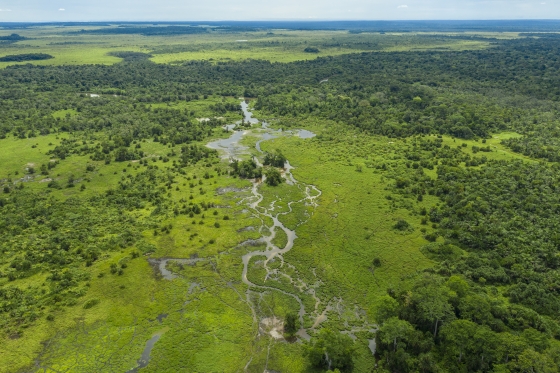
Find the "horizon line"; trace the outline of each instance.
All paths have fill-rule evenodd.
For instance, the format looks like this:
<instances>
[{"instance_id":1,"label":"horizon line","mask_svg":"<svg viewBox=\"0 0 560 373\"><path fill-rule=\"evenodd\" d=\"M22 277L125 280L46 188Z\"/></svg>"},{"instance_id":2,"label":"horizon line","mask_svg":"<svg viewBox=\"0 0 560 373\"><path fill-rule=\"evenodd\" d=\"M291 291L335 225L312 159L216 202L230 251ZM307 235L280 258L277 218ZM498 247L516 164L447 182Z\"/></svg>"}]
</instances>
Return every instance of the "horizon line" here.
<instances>
[{"instance_id":1,"label":"horizon line","mask_svg":"<svg viewBox=\"0 0 560 373\"><path fill-rule=\"evenodd\" d=\"M253 19L233 20L235 19L211 20L206 19L200 20L86 20L68 20L64 21L60 20L22 21L0 21L0 24L13 23L102 23L123 23L127 22L144 23L176 23L227 22L443 22L494 22L515 21L519 22L552 21L560 21L560 18L529 18L477 19L348 19L294 18L281 18L277 19Z\"/></svg>"}]
</instances>

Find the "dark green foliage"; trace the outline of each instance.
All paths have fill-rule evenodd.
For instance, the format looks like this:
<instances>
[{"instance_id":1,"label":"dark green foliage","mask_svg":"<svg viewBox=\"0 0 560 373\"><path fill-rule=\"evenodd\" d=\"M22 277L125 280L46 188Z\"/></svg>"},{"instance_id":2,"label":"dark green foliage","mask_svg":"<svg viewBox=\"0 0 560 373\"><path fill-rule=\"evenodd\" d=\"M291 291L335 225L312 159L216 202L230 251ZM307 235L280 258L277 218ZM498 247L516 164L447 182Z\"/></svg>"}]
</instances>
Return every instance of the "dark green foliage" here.
<instances>
[{"instance_id":1,"label":"dark green foliage","mask_svg":"<svg viewBox=\"0 0 560 373\"><path fill-rule=\"evenodd\" d=\"M45 60L54 58L54 57L48 54L40 53L31 53L27 54L9 55L1 57L0 58L0 62L13 62L32 61Z\"/></svg>"},{"instance_id":2,"label":"dark green foliage","mask_svg":"<svg viewBox=\"0 0 560 373\"><path fill-rule=\"evenodd\" d=\"M17 41L26 40L27 38L15 33L7 36L0 36L0 42L13 42Z\"/></svg>"},{"instance_id":3,"label":"dark green foliage","mask_svg":"<svg viewBox=\"0 0 560 373\"><path fill-rule=\"evenodd\" d=\"M297 315L294 313L289 313L285 315L284 324L284 335L289 336L294 336L295 334L298 330L298 325Z\"/></svg>"},{"instance_id":4,"label":"dark green foliage","mask_svg":"<svg viewBox=\"0 0 560 373\"><path fill-rule=\"evenodd\" d=\"M320 52L318 48L314 47L306 47L304 50L304 52L309 53L318 53Z\"/></svg>"},{"instance_id":5,"label":"dark green foliage","mask_svg":"<svg viewBox=\"0 0 560 373\"><path fill-rule=\"evenodd\" d=\"M251 179L258 178L262 177L262 167L258 167L256 163L253 159L242 161L235 160L229 165L232 169L232 174L238 176L242 178Z\"/></svg>"},{"instance_id":6,"label":"dark green foliage","mask_svg":"<svg viewBox=\"0 0 560 373\"><path fill-rule=\"evenodd\" d=\"M195 164L202 160L206 160L212 157L217 155L216 151L202 146L194 145L188 145L181 148L181 157L182 165L186 166L190 164Z\"/></svg>"},{"instance_id":7,"label":"dark green foliage","mask_svg":"<svg viewBox=\"0 0 560 373\"><path fill-rule=\"evenodd\" d=\"M141 61L149 59L149 58L153 56L147 53L146 53L130 51L116 51L118 52L113 52L109 53L109 55L121 58L125 61L128 62Z\"/></svg>"},{"instance_id":8,"label":"dark green foliage","mask_svg":"<svg viewBox=\"0 0 560 373\"><path fill-rule=\"evenodd\" d=\"M410 230L412 228L410 224L406 221L402 219L400 219L393 225L393 229L404 231Z\"/></svg>"},{"instance_id":9,"label":"dark green foliage","mask_svg":"<svg viewBox=\"0 0 560 373\"><path fill-rule=\"evenodd\" d=\"M265 180L267 185L272 186L276 186L282 183L283 179L281 174L279 170L277 169L272 167L268 167L265 172L266 178Z\"/></svg>"},{"instance_id":10,"label":"dark green foliage","mask_svg":"<svg viewBox=\"0 0 560 373\"><path fill-rule=\"evenodd\" d=\"M438 179L434 182L432 192L441 197L447 204L430 214L441 221L440 234L453 240L473 252L468 257L460 260L452 267L452 271L468 271L470 277L475 280L482 278L486 281L503 284L515 284L510 291L511 299L523 303L540 312L551 315L560 312L560 301L556 300L554 288L560 285L554 278L560 267L560 260L556 253L559 248L556 229L560 224L560 198L558 192L560 177L557 167L516 161L512 162L490 162L481 169L459 169L441 166L438 170ZM540 288L538 292L525 290L529 279L531 284ZM525 256L526 252L532 252L530 258ZM477 229L467 229L476 225Z\"/></svg>"},{"instance_id":11,"label":"dark green foliage","mask_svg":"<svg viewBox=\"0 0 560 373\"><path fill-rule=\"evenodd\" d=\"M551 336L559 336L560 329L557 323L520 306L512 305L497 299L478 288L471 286L463 277L453 276L446 280L437 276L427 275L415 281L412 291L393 292L382 302L378 312L381 325L377 337L377 354L381 357L380 361L381 365L393 371L413 371L429 363L431 367L428 371L491 371L502 364L513 372L523 365L528 354L534 354L539 363L546 364L554 360L555 352L548 349L551 345Z\"/></svg>"},{"instance_id":12,"label":"dark green foliage","mask_svg":"<svg viewBox=\"0 0 560 373\"><path fill-rule=\"evenodd\" d=\"M343 371L351 371L353 364L353 355L355 351L354 341L349 336L324 328L318 333L317 337L312 338L310 342L306 347L305 353L311 364L315 367L325 369L339 369Z\"/></svg>"},{"instance_id":13,"label":"dark green foliage","mask_svg":"<svg viewBox=\"0 0 560 373\"><path fill-rule=\"evenodd\" d=\"M57 189L61 189L61 186L59 182L55 180L48 182L48 187L50 188Z\"/></svg>"},{"instance_id":14,"label":"dark green foliage","mask_svg":"<svg viewBox=\"0 0 560 373\"><path fill-rule=\"evenodd\" d=\"M264 165L268 165L279 168L283 168L284 167L287 160L280 150L276 150L275 152L270 153L266 153L264 159L263 163Z\"/></svg>"}]
</instances>

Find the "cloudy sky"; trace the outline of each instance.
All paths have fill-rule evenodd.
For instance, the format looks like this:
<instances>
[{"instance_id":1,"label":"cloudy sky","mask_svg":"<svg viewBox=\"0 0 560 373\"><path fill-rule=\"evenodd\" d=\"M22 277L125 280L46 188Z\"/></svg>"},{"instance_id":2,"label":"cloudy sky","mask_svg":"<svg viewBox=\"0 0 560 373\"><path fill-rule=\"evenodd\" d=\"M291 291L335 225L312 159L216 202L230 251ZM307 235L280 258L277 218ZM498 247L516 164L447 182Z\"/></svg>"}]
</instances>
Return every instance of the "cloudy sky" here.
<instances>
[{"instance_id":1,"label":"cloudy sky","mask_svg":"<svg viewBox=\"0 0 560 373\"><path fill-rule=\"evenodd\" d=\"M138 21L233 20L302 20L306 19L329 20L403 20L438 19L560 19L560 0L322 0L156 0L0 0L0 21L77 21L134 20Z\"/></svg>"}]
</instances>

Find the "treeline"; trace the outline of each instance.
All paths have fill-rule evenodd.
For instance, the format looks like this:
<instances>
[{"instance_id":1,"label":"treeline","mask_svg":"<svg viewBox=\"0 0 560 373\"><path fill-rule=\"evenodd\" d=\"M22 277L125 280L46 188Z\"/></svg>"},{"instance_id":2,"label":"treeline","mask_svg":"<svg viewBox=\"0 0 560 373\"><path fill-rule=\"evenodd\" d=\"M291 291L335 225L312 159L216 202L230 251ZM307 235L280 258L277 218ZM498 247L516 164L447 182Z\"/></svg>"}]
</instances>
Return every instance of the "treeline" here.
<instances>
[{"instance_id":1,"label":"treeline","mask_svg":"<svg viewBox=\"0 0 560 373\"><path fill-rule=\"evenodd\" d=\"M287 123L295 119L318 118L356 129L362 136L373 134L408 138L400 160L376 165L367 163L395 180L393 191L407 199L426 239L431 242L421 250L437 263L407 289L391 289L378 310L377 354L380 367L393 372L479 371L484 372L555 372L560 361L559 346L560 280L560 170L557 164L491 160L486 155L493 150L483 140L499 131L516 131L524 136L503 140L514 151L553 162L559 161L558 102L560 98L559 45L555 38L496 41L496 47L485 51L443 52L365 53L286 64L252 61L220 63L190 62L181 66L155 65L142 56L125 54L127 61L111 66L13 66L0 71L0 138L10 135L26 138L59 132L82 134L60 142L49 154L60 161L73 155L88 155L92 162L127 162L138 159L139 174L125 173L116 187L84 204L78 200L56 201L48 196L29 192L11 180L3 180L0 202L0 251L11 261L1 275L9 281L0 290L0 327L16 334L41 314L42 307L71 304L87 290L87 279L80 267L91 265L106 251L128 247L140 240L140 224L123 212L150 206L154 215L167 211L194 217L210 207L183 200L171 203L165 193L175 186L174 175L184 173L184 167L199 162L208 170L202 177L189 176L189 190L204 194L203 182L221 171L215 153L191 143L203 140L222 124L219 120L197 121L193 110L150 107L147 103L174 102L223 96L225 100L210 107L217 116L240 108L226 101L225 96L257 98L256 108ZM162 171L142 149L145 139L182 147L180 155L171 150L159 160L170 165ZM458 138L482 140L470 153L444 144L442 139L421 137L427 134L447 134ZM265 155L266 177L272 184L283 181L278 170L286 160L280 152ZM231 163L231 173L244 178L261 178L264 170L251 160ZM50 272L46 285L21 289L12 281L32 275L41 269ZM70 177L66 180L52 180L51 188L73 188L83 181ZM415 207L414 201L423 201L426 195L438 196L440 203L425 209ZM309 353L324 366L321 343ZM90 92L117 92L119 96L86 97ZM127 270L125 262L115 264L113 276ZM404 221L394 227L404 231L415 224ZM328 134L317 136L317 141L338 141ZM154 227L154 232L169 232L170 227ZM424 171L438 168L435 179ZM39 168L46 176L54 165ZM68 111L63 117L52 115L62 110Z\"/></svg>"},{"instance_id":2,"label":"treeline","mask_svg":"<svg viewBox=\"0 0 560 373\"><path fill-rule=\"evenodd\" d=\"M192 34L201 34L208 33L208 29L201 27L179 26L151 27L125 26L120 26L116 27L109 27L97 29L86 30L84 29L76 32L82 34L115 34L119 35L140 34L146 36L166 36Z\"/></svg>"},{"instance_id":3,"label":"treeline","mask_svg":"<svg viewBox=\"0 0 560 373\"><path fill-rule=\"evenodd\" d=\"M18 34L13 33L13 34L5 36L0 36L0 45L4 44L12 44L19 41L25 40L29 39Z\"/></svg>"},{"instance_id":4,"label":"treeline","mask_svg":"<svg viewBox=\"0 0 560 373\"><path fill-rule=\"evenodd\" d=\"M131 62L150 59L148 58L152 57L152 55L147 53L131 51L120 51L116 52L110 52L109 55L121 58L125 61L127 62Z\"/></svg>"},{"instance_id":5,"label":"treeline","mask_svg":"<svg viewBox=\"0 0 560 373\"><path fill-rule=\"evenodd\" d=\"M180 154L169 153L169 157L179 155L178 159L171 162L168 157L143 157L137 153L139 163L124 162L122 177L117 183L102 194L87 198L77 197L61 200L52 197L50 191L54 189L75 188L83 191L99 165L94 158L84 168L84 177L78 178L71 174L62 178L52 172L59 162L51 162L28 170L29 174L39 173L49 180L46 190L30 191L20 179L0 179L0 253L5 264L0 271L0 278L6 282L0 287L0 327L2 335L14 338L20 337L26 328L40 318L54 319L57 308L74 305L87 294L90 277L84 268L94 265L98 260L107 259L110 253L134 246L135 250L128 256L111 265L110 275L125 275L128 262L156 249L142 239L141 231L152 228L155 233L168 233L172 228L166 225L160 226L158 217L170 212L176 215L183 214L191 217L202 214L214 205L208 202L197 204L184 198L174 202L167 196L170 189L179 187L176 178L178 174L186 175L185 167L199 163L208 170L198 178L194 175L188 176L192 195L195 186L199 187L198 192L204 194L203 186L221 170L214 166L219 160L216 151L195 145L182 147ZM48 273L46 283L22 287L17 280L28 278L39 273ZM149 218L137 220L125 212L146 209L151 211ZM166 170L157 165L157 161L171 164ZM126 170L138 170L135 174Z\"/></svg>"},{"instance_id":6,"label":"treeline","mask_svg":"<svg viewBox=\"0 0 560 373\"><path fill-rule=\"evenodd\" d=\"M377 318L380 323L379 331L376 336L379 366L391 372L557 372L560 361L560 348L553 338L558 338L560 330L556 322L524 307L511 304L493 294L492 289L473 285L460 276L443 277L427 274L415 282L411 290L396 291L390 290L389 295L382 299L377 311Z\"/></svg>"},{"instance_id":7,"label":"treeline","mask_svg":"<svg viewBox=\"0 0 560 373\"><path fill-rule=\"evenodd\" d=\"M380 303L375 319L381 324L377 337L377 354L381 366L391 372L433 372L450 371L475 372L557 372L560 361L560 292L560 264L558 227L560 223L560 169L558 165L517 161L496 161L477 156L473 145L472 155L462 151L462 143L453 148L436 138L413 137L402 151L404 157L377 167L395 180L393 191L412 201L422 201L426 195L438 196L441 203L428 208L408 204L410 210L418 217L420 229L429 242L421 251L438 264L417 278L411 288L389 289L388 294ZM437 166L437 176L435 180L424 172ZM428 224L434 232L428 234ZM483 162L471 163L482 158Z\"/></svg>"},{"instance_id":8,"label":"treeline","mask_svg":"<svg viewBox=\"0 0 560 373\"><path fill-rule=\"evenodd\" d=\"M126 91L128 96L142 102L170 102L211 95L256 97L258 109L265 110L271 115L286 117L319 117L350 124L370 133L396 137L430 133L446 134L460 138L485 138L496 132L510 130L526 135L522 140L508 140L505 144L526 155L552 160L558 158L558 145L548 139L555 138L555 127L547 124L558 121L559 77L559 41L544 38L497 41L496 47L489 50L439 53L431 52L365 53L284 64L257 61L208 63L192 61L181 66L155 65L144 60L149 56L127 53L121 57L136 63L107 66L14 67L3 70L0 82L0 96L5 99L37 96L39 92L71 93L110 89ZM546 149L538 148L545 141ZM328 82L318 83L328 78Z\"/></svg>"},{"instance_id":9,"label":"treeline","mask_svg":"<svg viewBox=\"0 0 560 373\"><path fill-rule=\"evenodd\" d=\"M40 53L31 53L29 54L25 54L9 55L1 57L0 58L0 62L14 62L33 61L46 60L54 58L54 57L48 54Z\"/></svg>"},{"instance_id":10,"label":"treeline","mask_svg":"<svg viewBox=\"0 0 560 373\"><path fill-rule=\"evenodd\" d=\"M140 238L139 230L142 225L137 221L119 212L119 208L101 199L93 199L86 202L73 198L63 201L56 200L45 193L36 193L17 188L11 189L4 188L2 198L0 198L0 252L4 258L11 258L8 264L0 273L0 277L8 280L0 289L0 326L2 334L15 338L20 336L24 329L40 317L53 318L48 313L51 309L75 304L88 290L88 274L82 267L91 265L110 251L129 247ZM23 287L18 285L18 279L29 277L39 273L49 273L46 283ZM126 269L126 260L119 264L119 268ZM71 180L72 188L76 180Z\"/></svg>"},{"instance_id":11,"label":"treeline","mask_svg":"<svg viewBox=\"0 0 560 373\"><path fill-rule=\"evenodd\" d=\"M173 102L211 95L257 97L256 107L272 115L287 118L319 117L349 124L369 133L397 137L434 133L468 139L489 137L493 133L508 130L524 134L523 140L508 140L505 144L524 154L554 161L558 159L559 147L552 139L556 137L558 118L558 101L560 97L559 44L555 38L532 39L499 40L494 48L483 51L364 53L284 64L261 61L223 62L212 64L208 62L192 61L181 66L159 65L145 61L146 55L128 54L122 55L129 63L107 66L9 67L0 73L0 98L14 100L8 110L14 112L20 99L31 97L51 103L62 93L89 92L95 90L115 89L126 92L131 101L150 102ZM48 92L56 92L56 97L45 97ZM1 132L12 130L5 124ZM10 117L20 117L24 113L18 112Z\"/></svg>"}]
</instances>

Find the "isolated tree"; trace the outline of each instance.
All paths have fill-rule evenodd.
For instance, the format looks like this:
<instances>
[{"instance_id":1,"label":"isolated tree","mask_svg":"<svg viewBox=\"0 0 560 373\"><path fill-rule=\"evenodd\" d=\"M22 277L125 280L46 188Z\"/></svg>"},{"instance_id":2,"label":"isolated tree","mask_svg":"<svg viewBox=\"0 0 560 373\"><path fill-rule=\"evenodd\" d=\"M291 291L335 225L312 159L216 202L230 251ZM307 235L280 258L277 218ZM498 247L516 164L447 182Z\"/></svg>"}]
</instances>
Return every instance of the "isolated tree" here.
<instances>
[{"instance_id":1,"label":"isolated tree","mask_svg":"<svg viewBox=\"0 0 560 373\"><path fill-rule=\"evenodd\" d=\"M291 313L286 314L284 322L284 333L288 336L292 336L296 333L298 329L297 324L297 316L295 313L289 312Z\"/></svg>"},{"instance_id":2,"label":"isolated tree","mask_svg":"<svg viewBox=\"0 0 560 373\"><path fill-rule=\"evenodd\" d=\"M264 159L263 164L281 168L282 167L284 167L285 163L287 160L280 150L276 150L275 152L270 153L266 153Z\"/></svg>"},{"instance_id":3,"label":"isolated tree","mask_svg":"<svg viewBox=\"0 0 560 373\"><path fill-rule=\"evenodd\" d=\"M283 179L280 172L275 168L271 167L270 167L265 171L266 178L265 182L266 181L267 185L272 186L276 186L282 183Z\"/></svg>"}]
</instances>

